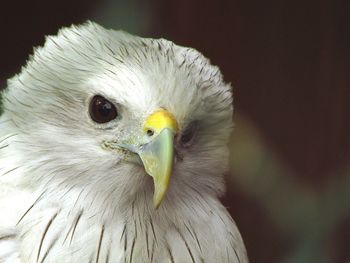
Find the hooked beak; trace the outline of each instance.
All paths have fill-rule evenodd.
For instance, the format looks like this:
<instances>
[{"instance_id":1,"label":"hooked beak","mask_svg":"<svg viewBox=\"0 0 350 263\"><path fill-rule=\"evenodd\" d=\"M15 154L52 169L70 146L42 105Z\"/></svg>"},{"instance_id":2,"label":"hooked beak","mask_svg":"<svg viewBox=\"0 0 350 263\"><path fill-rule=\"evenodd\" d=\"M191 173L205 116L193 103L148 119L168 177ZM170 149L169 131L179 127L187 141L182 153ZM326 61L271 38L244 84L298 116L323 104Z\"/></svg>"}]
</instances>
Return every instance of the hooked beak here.
<instances>
[{"instance_id":1,"label":"hooked beak","mask_svg":"<svg viewBox=\"0 0 350 263\"><path fill-rule=\"evenodd\" d=\"M158 208L160 204L163 199L168 187L173 168L174 156L174 134L172 130L168 128L164 128L160 133L156 135L154 139L141 147L138 153L143 163L145 170L149 175L153 177L154 185L154 194L153 201L155 208Z\"/></svg>"},{"instance_id":2,"label":"hooked beak","mask_svg":"<svg viewBox=\"0 0 350 263\"><path fill-rule=\"evenodd\" d=\"M154 194L153 199L154 207L157 209L161 203L169 186L170 178L173 170L174 156L174 138L178 129L178 125L176 120L172 114L164 109L160 109L149 116L144 123L143 131L146 142L138 146L125 144L119 146L135 153L139 155L145 169L146 173L152 177L154 182Z\"/></svg>"}]
</instances>

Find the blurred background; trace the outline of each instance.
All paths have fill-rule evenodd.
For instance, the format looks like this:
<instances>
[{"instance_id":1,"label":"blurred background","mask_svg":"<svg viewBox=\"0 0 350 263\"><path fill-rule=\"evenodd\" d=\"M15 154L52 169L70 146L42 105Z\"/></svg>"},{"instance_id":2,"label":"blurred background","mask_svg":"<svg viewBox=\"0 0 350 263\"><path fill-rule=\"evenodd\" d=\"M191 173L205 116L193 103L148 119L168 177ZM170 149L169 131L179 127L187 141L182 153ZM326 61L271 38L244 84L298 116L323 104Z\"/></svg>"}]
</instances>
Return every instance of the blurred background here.
<instances>
[{"instance_id":1,"label":"blurred background","mask_svg":"<svg viewBox=\"0 0 350 263\"><path fill-rule=\"evenodd\" d=\"M219 65L227 82L231 82L234 88L236 129L232 136L231 172L227 175L228 191L223 201L237 223L244 238L251 262L326 263L350 263L350 168L348 164L350 157L350 53L350 1L340 0L265 0L185 0L169 1L153 0L149 1L135 0L84 0L34 1L2 1L0 5L0 59L0 87L5 88L7 79L16 73L25 62L33 47L44 44L44 35L55 34L59 28L90 19L110 28L121 29L147 37L163 37L182 45L194 47L210 58L213 64Z\"/></svg>"}]
</instances>

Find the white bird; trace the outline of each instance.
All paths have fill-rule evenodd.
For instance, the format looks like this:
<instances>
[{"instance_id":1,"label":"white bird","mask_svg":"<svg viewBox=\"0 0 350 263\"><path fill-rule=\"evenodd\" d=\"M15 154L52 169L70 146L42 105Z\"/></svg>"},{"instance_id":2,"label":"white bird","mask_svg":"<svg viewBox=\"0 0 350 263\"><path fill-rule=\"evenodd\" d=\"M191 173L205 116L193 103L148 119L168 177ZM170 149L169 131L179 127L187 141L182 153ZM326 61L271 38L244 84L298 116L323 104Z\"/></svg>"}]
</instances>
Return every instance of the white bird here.
<instances>
[{"instance_id":1,"label":"white bird","mask_svg":"<svg viewBox=\"0 0 350 263\"><path fill-rule=\"evenodd\" d=\"M47 37L45 45L36 50L20 73L9 80L7 89L2 93L3 111L0 121L0 263L55 263L124 262L185 263L189 262L230 263L248 263L246 251L240 234L233 220L219 200L225 189L223 175L228 166L228 141L232 126L232 97L230 85L225 83L218 68L195 49L178 46L167 40L142 38L121 31L107 30L91 21L82 25L61 29L57 36Z\"/></svg>"}]
</instances>

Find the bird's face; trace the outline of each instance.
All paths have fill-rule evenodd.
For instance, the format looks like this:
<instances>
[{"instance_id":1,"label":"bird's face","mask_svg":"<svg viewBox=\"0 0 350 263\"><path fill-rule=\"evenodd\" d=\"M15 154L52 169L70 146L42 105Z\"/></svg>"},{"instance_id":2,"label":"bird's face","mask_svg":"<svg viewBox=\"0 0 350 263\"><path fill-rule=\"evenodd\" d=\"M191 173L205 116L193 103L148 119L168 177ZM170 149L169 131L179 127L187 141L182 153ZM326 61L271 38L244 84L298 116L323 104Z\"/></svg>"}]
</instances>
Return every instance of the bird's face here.
<instances>
[{"instance_id":1,"label":"bird's face","mask_svg":"<svg viewBox=\"0 0 350 263\"><path fill-rule=\"evenodd\" d=\"M76 28L65 29L55 37L48 38L44 47L36 51L32 59L22 73L11 80L4 96L5 115L13 120L14 126L21 138L17 143L17 150L21 152L21 160L31 172L30 184L64 193L73 188L89 188L92 193L120 194L127 201L138 193L152 191L154 206L158 207L166 195L185 196L186 189L217 194L223 191L222 175L226 168L228 155L227 144L232 125L232 103L230 86L225 84L217 68L213 66L197 51L177 46L165 40L154 40L138 38L121 32L107 31L95 25L90 24Z\"/></svg>"}]
</instances>

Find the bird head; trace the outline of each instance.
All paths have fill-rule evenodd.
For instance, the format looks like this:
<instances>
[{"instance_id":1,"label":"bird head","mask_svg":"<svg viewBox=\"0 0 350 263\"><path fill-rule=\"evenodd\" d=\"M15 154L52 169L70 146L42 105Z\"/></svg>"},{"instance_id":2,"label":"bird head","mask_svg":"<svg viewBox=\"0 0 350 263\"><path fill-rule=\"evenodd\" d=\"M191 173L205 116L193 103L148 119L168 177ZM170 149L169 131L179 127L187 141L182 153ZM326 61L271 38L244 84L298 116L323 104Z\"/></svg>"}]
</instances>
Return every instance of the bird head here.
<instances>
[{"instance_id":1,"label":"bird head","mask_svg":"<svg viewBox=\"0 0 350 263\"><path fill-rule=\"evenodd\" d=\"M3 93L4 117L12 121L7 124L17 135L11 146L22 169L26 171L22 181L34 188L41 188L52 193L64 195L78 189L89 189L89 193L96 196L104 196L128 203L142 192L153 198L153 204L156 208L167 200L180 199L186 203L186 191L190 190L219 196L224 190L223 175L227 167L228 150L227 143L232 127L232 98L230 85L225 83L218 68L212 65L204 56L194 49L178 46L167 40L140 38L121 31L107 30L94 23L89 22L80 26L74 26L60 30L57 36L48 37L44 46L36 50L20 73L8 81L8 89Z\"/></svg>"}]
</instances>

